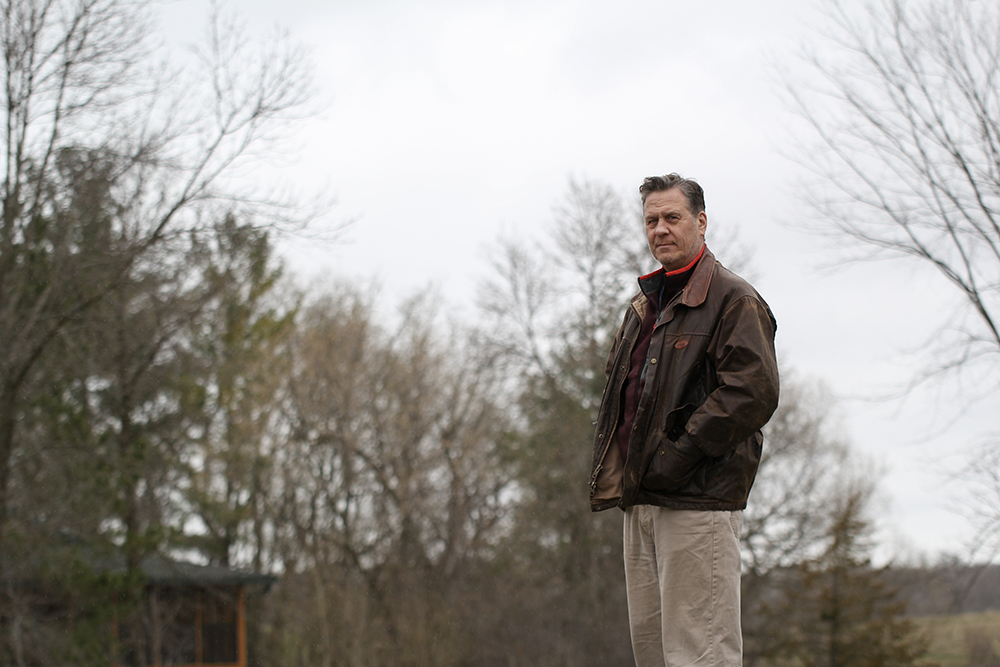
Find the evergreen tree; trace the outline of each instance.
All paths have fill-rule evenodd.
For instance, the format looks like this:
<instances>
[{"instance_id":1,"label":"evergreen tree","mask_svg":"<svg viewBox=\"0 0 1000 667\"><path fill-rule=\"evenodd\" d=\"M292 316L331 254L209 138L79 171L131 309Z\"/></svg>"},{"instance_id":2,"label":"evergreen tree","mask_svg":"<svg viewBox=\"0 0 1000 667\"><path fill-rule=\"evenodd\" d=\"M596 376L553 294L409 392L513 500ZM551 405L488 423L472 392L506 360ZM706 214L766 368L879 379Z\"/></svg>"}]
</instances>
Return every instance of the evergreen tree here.
<instances>
[{"instance_id":1,"label":"evergreen tree","mask_svg":"<svg viewBox=\"0 0 1000 667\"><path fill-rule=\"evenodd\" d=\"M827 538L827 547L819 557L803 562L789 579L784 601L773 608L782 620L783 632L776 637L764 660L770 665L780 666L851 667L903 667L916 664L927 651L927 642L910 619L905 617L905 603L899 600L898 593L885 580L883 570L872 566L869 556L871 526L861 513L866 503L866 493L848 490L836 511Z\"/></svg>"},{"instance_id":2,"label":"evergreen tree","mask_svg":"<svg viewBox=\"0 0 1000 667\"><path fill-rule=\"evenodd\" d=\"M245 547L241 564L260 571L265 565L264 515L275 427L283 382L288 371L287 342L293 330L297 303L282 304L278 290L282 268L274 263L271 240L266 230L238 222L233 214L225 216L210 239L197 243L192 253L201 271L200 282L207 292L204 311L191 326L179 386L185 413L185 467L187 512L199 519L204 532L187 531L183 542L197 547L210 562L228 566L236 563L236 547Z\"/></svg>"}]
</instances>

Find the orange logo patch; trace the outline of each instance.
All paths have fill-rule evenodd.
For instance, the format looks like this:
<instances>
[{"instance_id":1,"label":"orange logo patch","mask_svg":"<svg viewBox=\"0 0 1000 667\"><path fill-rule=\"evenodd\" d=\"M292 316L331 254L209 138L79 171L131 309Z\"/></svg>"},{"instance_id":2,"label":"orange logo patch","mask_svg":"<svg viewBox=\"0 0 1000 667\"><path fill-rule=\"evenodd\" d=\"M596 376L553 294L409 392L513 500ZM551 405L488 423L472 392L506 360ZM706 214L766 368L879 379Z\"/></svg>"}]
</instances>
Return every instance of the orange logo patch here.
<instances>
[{"instance_id":1,"label":"orange logo patch","mask_svg":"<svg viewBox=\"0 0 1000 667\"><path fill-rule=\"evenodd\" d=\"M681 349L686 348L689 342L688 340L678 340L675 345L676 350L677 349Z\"/></svg>"}]
</instances>

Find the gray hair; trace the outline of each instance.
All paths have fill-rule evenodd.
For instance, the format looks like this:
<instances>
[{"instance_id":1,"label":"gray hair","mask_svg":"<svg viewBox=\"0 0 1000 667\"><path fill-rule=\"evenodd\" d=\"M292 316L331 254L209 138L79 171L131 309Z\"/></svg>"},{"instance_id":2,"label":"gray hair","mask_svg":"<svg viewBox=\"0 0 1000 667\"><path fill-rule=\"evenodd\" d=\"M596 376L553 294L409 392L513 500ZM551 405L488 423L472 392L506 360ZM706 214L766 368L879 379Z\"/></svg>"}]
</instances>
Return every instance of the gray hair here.
<instances>
[{"instance_id":1,"label":"gray hair","mask_svg":"<svg viewBox=\"0 0 1000 667\"><path fill-rule=\"evenodd\" d=\"M653 176L647 177L639 188L642 203L644 206L647 196L651 193L679 188L686 198L688 207L691 214L696 216L705 210L704 193L700 185L694 179L686 179L676 173L671 173L663 176Z\"/></svg>"}]
</instances>

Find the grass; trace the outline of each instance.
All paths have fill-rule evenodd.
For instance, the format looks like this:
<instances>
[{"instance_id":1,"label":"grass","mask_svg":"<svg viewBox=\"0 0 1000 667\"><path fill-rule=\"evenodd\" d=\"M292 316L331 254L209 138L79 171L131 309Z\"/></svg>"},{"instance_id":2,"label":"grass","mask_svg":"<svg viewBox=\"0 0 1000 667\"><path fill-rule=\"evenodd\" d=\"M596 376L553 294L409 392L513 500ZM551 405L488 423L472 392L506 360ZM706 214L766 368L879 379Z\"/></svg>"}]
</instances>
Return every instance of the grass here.
<instances>
[{"instance_id":1,"label":"grass","mask_svg":"<svg viewBox=\"0 0 1000 667\"><path fill-rule=\"evenodd\" d=\"M1000 611L990 611L980 613L914 618L921 629L925 631L930 640L930 645L926 663L947 667L1000 667Z\"/></svg>"}]
</instances>

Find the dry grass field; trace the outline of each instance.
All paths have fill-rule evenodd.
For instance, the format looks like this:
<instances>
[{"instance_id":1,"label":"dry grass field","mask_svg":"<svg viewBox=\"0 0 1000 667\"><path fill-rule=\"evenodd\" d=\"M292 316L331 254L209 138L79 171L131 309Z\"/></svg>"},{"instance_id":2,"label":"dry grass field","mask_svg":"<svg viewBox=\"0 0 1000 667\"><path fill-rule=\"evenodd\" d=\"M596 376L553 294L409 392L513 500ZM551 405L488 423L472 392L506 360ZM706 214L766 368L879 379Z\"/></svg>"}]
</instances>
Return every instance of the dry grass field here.
<instances>
[{"instance_id":1,"label":"dry grass field","mask_svg":"<svg viewBox=\"0 0 1000 667\"><path fill-rule=\"evenodd\" d=\"M1000 610L987 612L925 617L916 619L919 624L926 632L931 641L929 653L926 660L927 665L937 665L941 667L1000 667Z\"/></svg>"}]
</instances>

